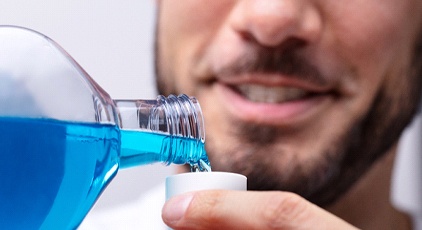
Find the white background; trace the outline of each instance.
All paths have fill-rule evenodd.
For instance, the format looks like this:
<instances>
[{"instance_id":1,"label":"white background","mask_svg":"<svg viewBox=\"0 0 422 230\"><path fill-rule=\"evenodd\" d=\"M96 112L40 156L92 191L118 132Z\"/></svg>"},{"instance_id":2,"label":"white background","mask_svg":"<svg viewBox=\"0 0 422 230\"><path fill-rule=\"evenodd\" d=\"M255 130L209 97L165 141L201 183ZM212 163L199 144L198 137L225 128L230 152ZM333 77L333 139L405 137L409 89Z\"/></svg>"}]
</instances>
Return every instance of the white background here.
<instances>
[{"instance_id":1,"label":"white background","mask_svg":"<svg viewBox=\"0 0 422 230\"><path fill-rule=\"evenodd\" d=\"M15 25L27 27L38 31L53 39L65 49L87 72L98 83L115 99L144 99L156 97L155 85L153 75L153 46L155 15L155 4L153 0L121 0L117 1L103 0L36 0L32 1L24 0L0 0L0 25ZM167 167L160 164L146 166L121 170L100 198L93 211L130 201L139 196L151 186L163 182L166 175L171 173L173 167Z\"/></svg>"}]
</instances>

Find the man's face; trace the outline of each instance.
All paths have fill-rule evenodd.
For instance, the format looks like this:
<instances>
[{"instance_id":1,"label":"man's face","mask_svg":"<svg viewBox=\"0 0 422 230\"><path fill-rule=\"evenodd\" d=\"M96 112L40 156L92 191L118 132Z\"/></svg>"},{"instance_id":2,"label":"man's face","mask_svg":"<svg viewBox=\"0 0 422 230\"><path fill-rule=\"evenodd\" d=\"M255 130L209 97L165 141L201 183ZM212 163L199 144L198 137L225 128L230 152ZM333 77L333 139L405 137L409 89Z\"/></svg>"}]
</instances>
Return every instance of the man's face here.
<instances>
[{"instance_id":1,"label":"man's face","mask_svg":"<svg viewBox=\"0 0 422 230\"><path fill-rule=\"evenodd\" d=\"M159 11L157 33L157 80L160 94L183 93L197 97L201 104L205 119L206 145L213 170L238 172L248 176L248 189L268 190L273 189L294 191L320 205L329 204L356 181L374 161L394 143L414 112L420 96L421 81L417 74L419 67L414 63L420 63L415 54L416 46L420 46L422 0L363 0L343 1L333 0L267 1L258 0L238 1L233 0L215 1L186 0L182 2L162 0L158 5Z\"/></svg>"}]
</instances>

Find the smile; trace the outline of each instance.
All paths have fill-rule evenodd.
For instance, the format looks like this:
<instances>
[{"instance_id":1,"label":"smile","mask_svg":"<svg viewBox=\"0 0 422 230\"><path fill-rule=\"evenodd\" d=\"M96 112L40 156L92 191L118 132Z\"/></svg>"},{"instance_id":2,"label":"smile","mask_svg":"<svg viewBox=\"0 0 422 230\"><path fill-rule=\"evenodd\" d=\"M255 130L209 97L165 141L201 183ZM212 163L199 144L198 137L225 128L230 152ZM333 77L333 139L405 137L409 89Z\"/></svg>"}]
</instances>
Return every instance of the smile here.
<instances>
[{"instance_id":1,"label":"smile","mask_svg":"<svg viewBox=\"0 0 422 230\"><path fill-rule=\"evenodd\" d=\"M299 84L285 84L271 85L267 83L244 82L235 84L233 82L229 83L219 83L215 84L216 95L220 96L218 100L234 120L250 123L262 124L293 127L298 125L303 122L314 119L319 114L324 112L334 101L335 97L331 90L308 86L302 86Z\"/></svg>"}]
</instances>

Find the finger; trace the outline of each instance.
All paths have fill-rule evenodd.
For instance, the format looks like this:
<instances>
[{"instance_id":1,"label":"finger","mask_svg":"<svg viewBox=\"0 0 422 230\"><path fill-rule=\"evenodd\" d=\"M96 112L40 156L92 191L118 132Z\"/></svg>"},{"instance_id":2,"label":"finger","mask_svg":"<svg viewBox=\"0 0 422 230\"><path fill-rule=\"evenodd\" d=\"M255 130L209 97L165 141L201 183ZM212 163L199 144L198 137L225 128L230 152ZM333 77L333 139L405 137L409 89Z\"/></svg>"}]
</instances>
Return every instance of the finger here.
<instances>
[{"instance_id":1,"label":"finger","mask_svg":"<svg viewBox=\"0 0 422 230\"><path fill-rule=\"evenodd\" d=\"M164 222L174 229L356 229L339 218L316 206L295 194L286 192L260 192L230 191L216 190L214 191L203 191L192 193L188 193L171 199L164 205L162 215Z\"/></svg>"}]
</instances>

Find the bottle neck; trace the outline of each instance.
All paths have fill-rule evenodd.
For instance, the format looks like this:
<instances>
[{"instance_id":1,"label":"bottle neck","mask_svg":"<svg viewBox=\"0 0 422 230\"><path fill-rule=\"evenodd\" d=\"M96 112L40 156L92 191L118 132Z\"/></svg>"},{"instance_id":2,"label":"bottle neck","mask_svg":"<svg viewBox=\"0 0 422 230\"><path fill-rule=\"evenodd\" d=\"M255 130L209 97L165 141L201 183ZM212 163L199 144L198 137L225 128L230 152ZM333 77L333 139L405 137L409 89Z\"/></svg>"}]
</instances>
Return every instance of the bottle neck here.
<instances>
[{"instance_id":1,"label":"bottle neck","mask_svg":"<svg viewBox=\"0 0 422 230\"><path fill-rule=\"evenodd\" d=\"M168 97L158 96L156 100L114 100L118 112L119 122L119 126L121 130L121 155L120 159L121 167L127 167L135 165L158 162L181 164L189 164L194 165L202 171L205 170L200 160L209 164L204 148L205 134L202 112L199 103L195 98L184 95L177 96L171 95Z\"/></svg>"},{"instance_id":2,"label":"bottle neck","mask_svg":"<svg viewBox=\"0 0 422 230\"><path fill-rule=\"evenodd\" d=\"M201 108L197 100L193 97L189 97L183 94L179 96L170 95L170 97L158 96L156 100L114 100L116 106L118 110L119 122L120 129L135 130L141 130L165 133L165 134L196 139L203 141L205 140L205 132Z\"/></svg>"}]
</instances>

